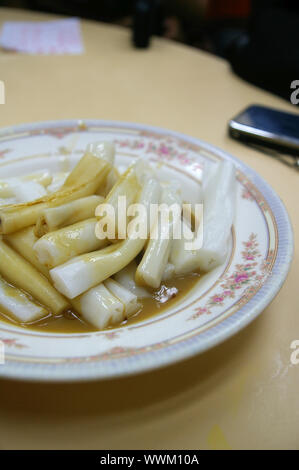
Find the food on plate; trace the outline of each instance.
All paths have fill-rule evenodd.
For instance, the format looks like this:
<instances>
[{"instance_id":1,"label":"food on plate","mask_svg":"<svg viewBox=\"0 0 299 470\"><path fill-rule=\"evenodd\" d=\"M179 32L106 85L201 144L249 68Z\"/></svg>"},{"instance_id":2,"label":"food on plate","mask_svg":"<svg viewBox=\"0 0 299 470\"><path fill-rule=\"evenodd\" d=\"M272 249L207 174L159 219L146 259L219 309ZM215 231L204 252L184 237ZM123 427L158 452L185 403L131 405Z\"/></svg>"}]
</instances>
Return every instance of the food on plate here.
<instances>
[{"instance_id":1,"label":"food on plate","mask_svg":"<svg viewBox=\"0 0 299 470\"><path fill-rule=\"evenodd\" d=\"M112 279L107 279L106 281L91 289L74 300L73 304L79 313L80 313L93 325L99 329L103 329L109 325L116 325L121 323L139 310L142 306L138 302L137 296Z\"/></svg>"},{"instance_id":2,"label":"food on plate","mask_svg":"<svg viewBox=\"0 0 299 470\"><path fill-rule=\"evenodd\" d=\"M105 247L108 243L108 239L100 239L96 237L95 231L97 222L97 218L90 218L69 226L50 232L49 232L37 240L34 248L39 261L49 268L53 268L64 263L74 257L81 254L90 252Z\"/></svg>"},{"instance_id":3,"label":"food on plate","mask_svg":"<svg viewBox=\"0 0 299 470\"><path fill-rule=\"evenodd\" d=\"M67 226L86 219L94 217L96 207L103 201L103 197L96 195L91 195L77 199L71 202L54 207L50 207L44 210L39 217L36 223L34 231L38 237L62 227Z\"/></svg>"},{"instance_id":4,"label":"food on plate","mask_svg":"<svg viewBox=\"0 0 299 470\"><path fill-rule=\"evenodd\" d=\"M6 281L22 290L30 295L47 308L55 315L60 313L67 309L69 305L68 300L63 297L52 285L47 278L38 271L31 263L26 260L2 240L0 240L0 274Z\"/></svg>"},{"instance_id":5,"label":"food on plate","mask_svg":"<svg viewBox=\"0 0 299 470\"><path fill-rule=\"evenodd\" d=\"M36 224L37 220L45 209L67 203L82 197L93 194L100 185L106 180L107 176L113 165L113 152L110 143L100 143L97 145L91 145L87 147L85 154L67 178L61 188L57 191L27 203L6 205L0 208L0 231L5 234L11 233L34 224Z\"/></svg>"},{"instance_id":6,"label":"food on plate","mask_svg":"<svg viewBox=\"0 0 299 470\"><path fill-rule=\"evenodd\" d=\"M154 288L158 288L161 284L162 278L169 260L170 253L172 245L172 235L175 229L175 227L181 219L181 212L182 202L178 195L169 188L165 188L162 192L160 202L166 205L166 209L174 204L175 212L170 212L169 217L163 217L163 213L160 213L156 220L153 230L156 230L156 237L151 238L148 242L141 261L136 271L136 280L139 285L148 286Z\"/></svg>"},{"instance_id":7,"label":"food on plate","mask_svg":"<svg viewBox=\"0 0 299 470\"><path fill-rule=\"evenodd\" d=\"M7 178L1 181L0 182L0 198L16 198L16 190L20 185L24 185L29 182L33 182L43 187L48 187L52 182L53 178L48 170L43 170L41 171L35 172L31 174L22 176L18 178L16 177ZM17 200L14 201L17 202Z\"/></svg>"},{"instance_id":8,"label":"food on plate","mask_svg":"<svg viewBox=\"0 0 299 470\"><path fill-rule=\"evenodd\" d=\"M13 233L3 236L3 240L9 245L17 252L26 260L30 263L37 268L37 270L50 279L49 271L45 265L39 262L35 247L35 244L38 240L34 232L34 226L31 226Z\"/></svg>"},{"instance_id":9,"label":"food on plate","mask_svg":"<svg viewBox=\"0 0 299 470\"><path fill-rule=\"evenodd\" d=\"M154 167L142 158L138 158L120 174L116 165L114 144L110 142L98 142L88 145L83 156L71 171L62 177L45 170L0 181L0 318L22 326L52 331L91 331L123 325L144 317L145 313L161 311L162 306L170 305L195 285L200 275L224 263L229 251L229 240L235 212L236 184L235 169L232 163L224 161L207 165L203 172L198 208L183 202L182 189L175 181L162 181ZM76 324L78 329L66 326Z\"/></svg>"},{"instance_id":10,"label":"food on plate","mask_svg":"<svg viewBox=\"0 0 299 470\"><path fill-rule=\"evenodd\" d=\"M8 284L5 280L0 277L0 307L3 313L7 313L11 317L18 322L31 322L39 319L47 315L47 310L40 305L31 301L29 297L23 292L19 289Z\"/></svg>"},{"instance_id":11,"label":"food on plate","mask_svg":"<svg viewBox=\"0 0 299 470\"><path fill-rule=\"evenodd\" d=\"M200 249L185 250L186 239L183 238L175 240L170 260L174 267L176 274L184 274L194 270L199 267L202 271L206 272L223 263L227 255L228 247L228 239L234 219L236 202L236 182L234 165L229 162L221 162L207 171L203 181L203 195L204 223L199 226L199 231L202 231L202 238L203 244ZM186 234L192 230L185 221L184 226ZM194 242L199 234L194 234L189 239Z\"/></svg>"}]
</instances>

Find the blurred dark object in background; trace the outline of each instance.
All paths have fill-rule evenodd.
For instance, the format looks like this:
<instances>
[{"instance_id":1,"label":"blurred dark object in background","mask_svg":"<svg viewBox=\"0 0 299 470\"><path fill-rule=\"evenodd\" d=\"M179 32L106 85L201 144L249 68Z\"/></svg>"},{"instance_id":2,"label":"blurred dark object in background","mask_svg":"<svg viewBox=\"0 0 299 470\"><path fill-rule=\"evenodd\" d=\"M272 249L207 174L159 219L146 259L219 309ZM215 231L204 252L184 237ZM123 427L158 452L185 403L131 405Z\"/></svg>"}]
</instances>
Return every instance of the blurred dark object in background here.
<instances>
[{"instance_id":1,"label":"blurred dark object in background","mask_svg":"<svg viewBox=\"0 0 299 470\"><path fill-rule=\"evenodd\" d=\"M244 23L244 18L248 17L250 0L115 0L60 0L0 0L0 6L8 6L78 17L120 24L138 29L137 37L144 35L143 42L148 44L148 36L153 34L161 36L215 52L213 41L209 39L213 31L233 23L234 27Z\"/></svg>"},{"instance_id":2,"label":"blurred dark object in background","mask_svg":"<svg viewBox=\"0 0 299 470\"><path fill-rule=\"evenodd\" d=\"M254 84L289 100L291 92L290 87L292 80L299 80L299 4L299 0L96 0L18 0L0 0L0 6L11 6L61 14L120 24L132 28L134 45L138 47L147 47L153 34L175 40L210 52L226 59L230 62L234 71L242 78Z\"/></svg>"},{"instance_id":3,"label":"blurred dark object in background","mask_svg":"<svg viewBox=\"0 0 299 470\"><path fill-rule=\"evenodd\" d=\"M132 13L135 2L135 0L52 0L8 0L0 1L0 6L9 6L35 10L45 12L54 13L71 16L75 16L108 22L112 22L129 15Z\"/></svg>"},{"instance_id":4,"label":"blurred dark object in background","mask_svg":"<svg viewBox=\"0 0 299 470\"><path fill-rule=\"evenodd\" d=\"M291 91L290 87L293 80L299 79L299 2L259 0L253 1L251 19L248 30L233 39L227 44L223 54L230 62L234 71L242 78L262 88L272 92L290 101Z\"/></svg>"},{"instance_id":5,"label":"blurred dark object in background","mask_svg":"<svg viewBox=\"0 0 299 470\"><path fill-rule=\"evenodd\" d=\"M154 33L155 23L157 24L159 22L157 20L160 2L159 0L136 0L135 3L133 15L133 41L134 45L138 48L145 48L149 47L151 35Z\"/></svg>"}]
</instances>

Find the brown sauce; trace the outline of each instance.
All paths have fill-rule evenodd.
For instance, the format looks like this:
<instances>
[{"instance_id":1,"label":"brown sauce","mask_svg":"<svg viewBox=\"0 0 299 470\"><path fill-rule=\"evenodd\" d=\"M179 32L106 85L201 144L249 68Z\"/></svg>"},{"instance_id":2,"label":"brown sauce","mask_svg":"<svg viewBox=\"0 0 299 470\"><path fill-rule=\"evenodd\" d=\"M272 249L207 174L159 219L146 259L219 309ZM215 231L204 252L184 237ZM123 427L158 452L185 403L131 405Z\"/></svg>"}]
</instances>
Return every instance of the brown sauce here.
<instances>
[{"instance_id":1,"label":"brown sauce","mask_svg":"<svg viewBox=\"0 0 299 470\"><path fill-rule=\"evenodd\" d=\"M192 289L193 289L199 280L200 275L196 273L192 273L185 276L179 277L166 282L157 290L152 291L150 298L142 299L142 307L140 311L120 325L109 327L106 329L116 328L120 328L124 326L131 325L147 320L163 312L167 308L173 307L176 303L182 300L188 293ZM27 325L18 323L10 319L4 312L0 312L0 321L21 326L27 330L37 331L47 333L85 333L97 331L94 327L86 322L74 311L69 311L60 316L54 316L50 315L33 323Z\"/></svg>"}]
</instances>

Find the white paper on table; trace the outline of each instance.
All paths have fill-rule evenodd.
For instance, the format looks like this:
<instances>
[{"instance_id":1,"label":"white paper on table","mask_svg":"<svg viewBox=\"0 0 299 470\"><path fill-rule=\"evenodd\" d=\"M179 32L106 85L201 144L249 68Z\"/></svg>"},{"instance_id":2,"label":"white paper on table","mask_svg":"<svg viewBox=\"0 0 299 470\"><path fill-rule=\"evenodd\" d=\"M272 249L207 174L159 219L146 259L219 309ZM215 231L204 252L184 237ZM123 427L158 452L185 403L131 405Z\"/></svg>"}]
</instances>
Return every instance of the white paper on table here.
<instances>
[{"instance_id":1,"label":"white paper on table","mask_svg":"<svg viewBox=\"0 0 299 470\"><path fill-rule=\"evenodd\" d=\"M84 51L81 33L80 20L76 18L69 18L69 19L45 22L4 22L0 37L0 44L3 48L30 54L80 54Z\"/></svg>"}]
</instances>

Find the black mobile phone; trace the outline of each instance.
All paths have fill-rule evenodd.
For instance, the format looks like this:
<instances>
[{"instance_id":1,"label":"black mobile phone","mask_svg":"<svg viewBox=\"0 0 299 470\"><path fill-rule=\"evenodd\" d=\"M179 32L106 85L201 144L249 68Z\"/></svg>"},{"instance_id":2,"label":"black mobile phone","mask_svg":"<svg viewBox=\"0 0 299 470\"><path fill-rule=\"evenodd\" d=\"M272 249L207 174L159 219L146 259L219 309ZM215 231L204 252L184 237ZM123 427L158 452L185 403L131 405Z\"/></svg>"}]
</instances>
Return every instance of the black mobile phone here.
<instances>
[{"instance_id":1,"label":"black mobile phone","mask_svg":"<svg viewBox=\"0 0 299 470\"><path fill-rule=\"evenodd\" d=\"M229 122L229 133L231 137L244 142L256 144L265 147L272 148L290 155L299 156L299 114L289 113L262 106L254 105L249 107L239 114Z\"/></svg>"}]
</instances>

